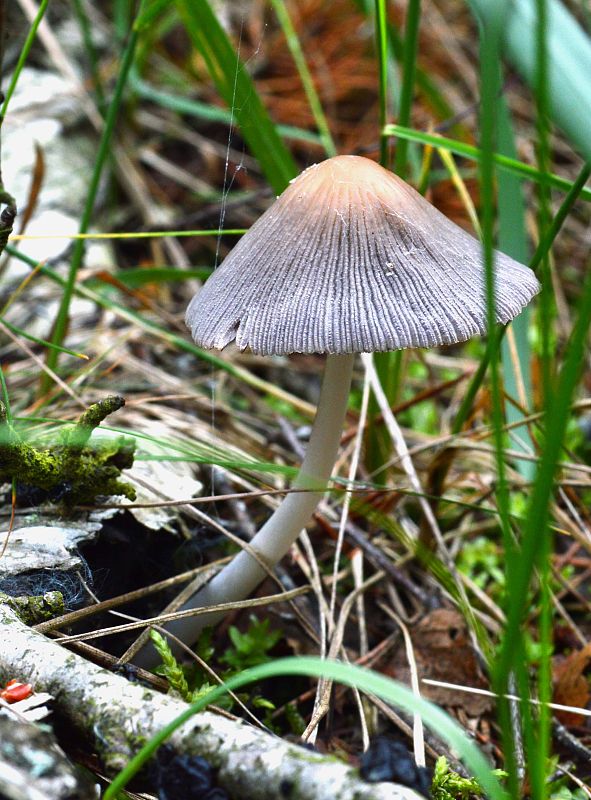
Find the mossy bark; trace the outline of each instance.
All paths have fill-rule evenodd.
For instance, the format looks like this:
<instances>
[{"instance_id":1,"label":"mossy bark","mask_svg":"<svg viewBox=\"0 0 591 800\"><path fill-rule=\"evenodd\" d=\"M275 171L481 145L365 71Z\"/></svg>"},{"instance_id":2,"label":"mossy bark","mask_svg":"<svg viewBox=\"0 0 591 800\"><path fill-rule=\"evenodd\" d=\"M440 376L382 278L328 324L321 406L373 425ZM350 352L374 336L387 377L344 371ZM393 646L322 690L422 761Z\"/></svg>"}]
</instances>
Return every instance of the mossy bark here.
<instances>
[{"instance_id":1,"label":"mossy bark","mask_svg":"<svg viewBox=\"0 0 591 800\"><path fill-rule=\"evenodd\" d=\"M57 591L49 591L42 595L20 596L14 597L5 593L0 591L0 603L5 604L13 610L24 624L33 625L49 620L64 613L64 601L61 592Z\"/></svg>"},{"instance_id":2,"label":"mossy bark","mask_svg":"<svg viewBox=\"0 0 591 800\"><path fill-rule=\"evenodd\" d=\"M123 495L131 500L135 499L135 489L120 479L121 470L132 466L134 455L134 441L122 436L94 443L90 442L91 434L106 417L124 405L123 397L110 396L92 405L83 413L75 424L60 436L53 447L41 447L21 437L11 422L7 419L6 410L0 402L0 482L15 482L22 495L33 494L35 504L46 500L57 502L67 507L78 504L93 503L98 496Z\"/></svg>"}]
</instances>

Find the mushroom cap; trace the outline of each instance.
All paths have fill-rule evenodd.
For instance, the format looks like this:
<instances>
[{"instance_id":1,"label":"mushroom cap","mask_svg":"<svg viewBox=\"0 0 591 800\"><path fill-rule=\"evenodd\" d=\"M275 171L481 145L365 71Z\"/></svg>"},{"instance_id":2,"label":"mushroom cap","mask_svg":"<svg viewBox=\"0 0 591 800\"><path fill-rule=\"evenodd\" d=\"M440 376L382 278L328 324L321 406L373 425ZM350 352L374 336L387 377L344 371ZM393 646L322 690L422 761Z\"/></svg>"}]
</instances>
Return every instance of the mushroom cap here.
<instances>
[{"instance_id":1,"label":"mushroom cap","mask_svg":"<svg viewBox=\"0 0 591 800\"><path fill-rule=\"evenodd\" d=\"M481 243L444 216L409 185L374 162L360 156L338 156L312 166L297 177L242 238L190 303L185 319L198 346L222 349L231 341L258 354L371 352L451 344L487 332L487 315ZM504 324L513 319L540 289L532 270L497 251L495 259L496 320Z\"/></svg>"}]
</instances>

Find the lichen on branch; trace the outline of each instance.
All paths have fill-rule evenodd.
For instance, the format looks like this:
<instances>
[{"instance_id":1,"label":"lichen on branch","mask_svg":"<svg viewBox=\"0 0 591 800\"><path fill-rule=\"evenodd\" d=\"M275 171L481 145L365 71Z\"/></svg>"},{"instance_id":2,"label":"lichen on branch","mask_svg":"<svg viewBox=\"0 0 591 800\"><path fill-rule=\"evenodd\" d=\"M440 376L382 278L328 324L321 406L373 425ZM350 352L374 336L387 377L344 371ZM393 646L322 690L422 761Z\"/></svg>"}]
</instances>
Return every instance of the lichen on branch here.
<instances>
[{"instance_id":1,"label":"lichen on branch","mask_svg":"<svg viewBox=\"0 0 591 800\"><path fill-rule=\"evenodd\" d=\"M27 440L21 436L7 416L5 407L0 401L0 483L14 483L17 488L17 496L28 497L35 503L46 501L58 503L65 507L94 503L98 496L122 495L131 500L135 499L135 491L131 485L120 479L122 470L133 466L135 442L124 435L91 442L92 433L108 415L121 408L126 403L120 396L110 396L90 406L73 425L68 427L58 438L54 446L41 446L33 440Z\"/></svg>"}]
</instances>

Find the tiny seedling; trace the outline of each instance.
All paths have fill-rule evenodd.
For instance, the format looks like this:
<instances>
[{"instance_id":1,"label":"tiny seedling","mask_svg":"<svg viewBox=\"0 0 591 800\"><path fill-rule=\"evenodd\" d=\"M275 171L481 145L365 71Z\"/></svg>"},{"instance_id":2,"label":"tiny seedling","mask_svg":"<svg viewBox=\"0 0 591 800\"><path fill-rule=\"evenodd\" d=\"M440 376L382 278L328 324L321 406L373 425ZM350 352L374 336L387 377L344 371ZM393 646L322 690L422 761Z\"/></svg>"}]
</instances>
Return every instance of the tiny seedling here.
<instances>
[{"instance_id":1,"label":"tiny seedling","mask_svg":"<svg viewBox=\"0 0 591 800\"><path fill-rule=\"evenodd\" d=\"M239 671L265 663L271 660L269 653L282 637L282 632L277 630L269 631L269 619L261 621L251 615L248 630L242 634L234 625L229 628L229 636L233 647L227 648L220 660L229 666L232 674Z\"/></svg>"}]
</instances>

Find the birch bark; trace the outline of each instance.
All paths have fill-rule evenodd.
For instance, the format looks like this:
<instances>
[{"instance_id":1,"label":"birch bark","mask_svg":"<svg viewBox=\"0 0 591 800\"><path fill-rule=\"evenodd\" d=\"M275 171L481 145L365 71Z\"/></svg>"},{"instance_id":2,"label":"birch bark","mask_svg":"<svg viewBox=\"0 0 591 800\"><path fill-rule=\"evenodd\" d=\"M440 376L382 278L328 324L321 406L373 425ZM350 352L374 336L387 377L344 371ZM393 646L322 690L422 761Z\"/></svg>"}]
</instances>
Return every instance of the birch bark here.
<instances>
[{"instance_id":1,"label":"birch bark","mask_svg":"<svg viewBox=\"0 0 591 800\"><path fill-rule=\"evenodd\" d=\"M99 756L106 774L112 776L121 769L145 742L186 708L185 704L168 696L159 694L105 670L62 648L56 642L25 626L7 606L0 604L0 677L4 680L14 677L32 684L36 691L47 691L55 697L55 712L86 740ZM217 782L236 800L387 800L423 800L408 788L389 783L369 784L360 779L356 770L344 764L275 737L242 722L232 721L209 712L203 712L197 715L173 736L171 742L179 752L202 755L218 770Z\"/></svg>"}]
</instances>

